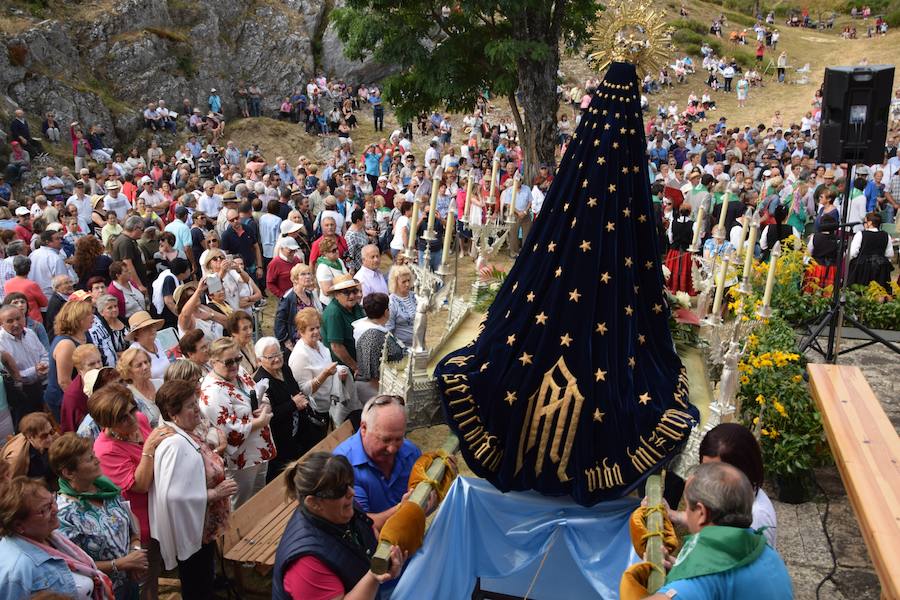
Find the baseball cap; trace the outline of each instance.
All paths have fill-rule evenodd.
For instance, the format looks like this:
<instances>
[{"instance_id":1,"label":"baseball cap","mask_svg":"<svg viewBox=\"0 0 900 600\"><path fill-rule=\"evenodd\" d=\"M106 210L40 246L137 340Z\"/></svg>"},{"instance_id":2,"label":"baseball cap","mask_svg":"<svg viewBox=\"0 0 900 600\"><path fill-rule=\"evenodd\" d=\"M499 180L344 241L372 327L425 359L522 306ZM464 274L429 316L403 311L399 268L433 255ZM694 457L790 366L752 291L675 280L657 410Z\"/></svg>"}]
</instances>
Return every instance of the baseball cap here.
<instances>
[{"instance_id":1,"label":"baseball cap","mask_svg":"<svg viewBox=\"0 0 900 600\"><path fill-rule=\"evenodd\" d=\"M30 215L30 211L27 207L21 206L17 208L16 207L15 214L17 216L21 216Z\"/></svg>"},{"instance_id":2,"label":"baseball cap","mask_svg":"<svg viewBox=\"0 0 900 600\"><path fill-rule=\"evenodd\" d=\"M300 249L299 245L295 239L291 237L286 237L279 240L279 246L283 248L287 248L291 250L298 250Z\"/></svg>"}]
</instances>

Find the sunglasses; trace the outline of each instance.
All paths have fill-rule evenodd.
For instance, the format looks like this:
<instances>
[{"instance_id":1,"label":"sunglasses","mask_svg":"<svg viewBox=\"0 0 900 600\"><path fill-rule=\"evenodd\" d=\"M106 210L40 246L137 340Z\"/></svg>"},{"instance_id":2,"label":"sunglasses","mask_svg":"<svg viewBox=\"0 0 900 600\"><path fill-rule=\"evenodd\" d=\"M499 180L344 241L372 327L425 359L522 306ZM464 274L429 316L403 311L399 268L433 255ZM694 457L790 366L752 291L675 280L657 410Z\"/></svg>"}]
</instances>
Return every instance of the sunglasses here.
<instances>
[{"instance_id":1,"label":"sunglasses","mask_svg":"<svg viewBox=\"0 0 900 600\"><path fill-rule=\"evenodd\" d=\"M222 360L216 360L228 368L230 368L234 366L239 365L241 361L241 357L233 357L228 359Z\"/></svg>"},{"instance_id":2,"label":"sunglasses","mask_svg":"<svg viewBox=\"0 0 900 600\"><path fill-rule=\"evenodd\" d=\"M353 483L348 483L341 486L337 486L330 489L325 489L317 491L312 495L317 498L327 500L334 500L343 498L347 495L348 490L353 491Z\"/></svg>"},{"instance_id":3,"label":"sunglasses","mask_svg":"<svg viewBox=\"0 0 900 600\"><path fill-rule=\"evenodd\" d=\"M371 401L368 406L367 411L371 409L371 407L376 406L382 406L396 403L402 406L405 406L405 400L403 397L395 395L379 395Z\"/></svg>"}]
</instances>

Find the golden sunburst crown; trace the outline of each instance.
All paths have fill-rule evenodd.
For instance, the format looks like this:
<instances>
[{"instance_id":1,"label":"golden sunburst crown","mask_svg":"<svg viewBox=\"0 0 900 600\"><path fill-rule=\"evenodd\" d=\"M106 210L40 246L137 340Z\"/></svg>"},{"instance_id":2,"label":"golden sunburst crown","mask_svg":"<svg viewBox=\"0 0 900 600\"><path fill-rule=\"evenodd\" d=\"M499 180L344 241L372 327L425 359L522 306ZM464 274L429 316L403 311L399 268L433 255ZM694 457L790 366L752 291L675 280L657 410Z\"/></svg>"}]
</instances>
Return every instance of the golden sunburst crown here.
<instances>
[{"instance_id":1,"label":"golden sunburst crown","mask_svg":"<svg viewBox=\"0 0 900 600\"><path fill-rule=\"evenodd\" d=\"M627 0L612 0L606 4L606 10L598 14L598 19L594 26L591 41L592 52L588 55L590 61L599 72L603 72L614 61L635 64L640 78L649 73L654 73L669 60L671 45L671 28L665 23L665 15L654 7L650 1L642 0L635 2Z\"/></svg>"}]
</instances>

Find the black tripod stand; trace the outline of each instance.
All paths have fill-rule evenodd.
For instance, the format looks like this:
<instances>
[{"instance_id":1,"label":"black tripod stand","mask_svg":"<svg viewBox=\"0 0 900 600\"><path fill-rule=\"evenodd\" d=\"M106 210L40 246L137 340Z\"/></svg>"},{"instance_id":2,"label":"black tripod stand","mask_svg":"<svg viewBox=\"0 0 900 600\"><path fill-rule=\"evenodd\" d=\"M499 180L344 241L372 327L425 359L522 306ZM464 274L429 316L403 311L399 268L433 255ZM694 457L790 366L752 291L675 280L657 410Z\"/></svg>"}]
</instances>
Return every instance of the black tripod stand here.
<instances>
[{"instance_id":1,"label":"black tripod stand","mask_svg":"<svg viewBox=\"0 0 900 600\"><path fill-rule=\"evenodd\" d=\"M808 336L802 339L798 349L801 353L810 348L822 355L828 363L836 363L838 356L878 343L900 355L900 347L859 322L855 317L846 313L845 309L846 299L846 275L849 262L847 240L853 226L859 223L847 223L851 194L854 178L850 177L847 181L841 211L841 221L838 227L839 234L838 249L831 306L826 312L812 320L812 325L808 325ZM841 334L845 320L870 339L851 347L839 350ZM828 330L826 345L823 349L818 337L827 326ZM849 173L854 175L855 163L851 162L847 164Z\"/></svg>"}]
</instances>

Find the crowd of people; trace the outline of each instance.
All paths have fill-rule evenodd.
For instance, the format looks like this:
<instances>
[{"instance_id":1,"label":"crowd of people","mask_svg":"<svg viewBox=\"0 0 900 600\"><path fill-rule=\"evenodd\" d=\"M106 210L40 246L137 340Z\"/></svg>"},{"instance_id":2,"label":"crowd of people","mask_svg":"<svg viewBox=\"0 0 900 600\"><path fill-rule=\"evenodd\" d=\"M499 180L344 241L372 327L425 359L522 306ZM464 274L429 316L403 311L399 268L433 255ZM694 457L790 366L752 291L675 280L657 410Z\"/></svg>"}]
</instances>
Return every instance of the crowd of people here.
<instances>
[{"instance_id":1,"label":"crowd of people","mask_svg":"<svg viewBox=\"0 0 900 600\"><path fill-rule=\"evenodd\" d=\"M94 598L154 598L160 571L178 567L185 598L209 598L214 592L215 539L226 529L230 514L287 468L286 483L300 503L279 548L273 585L277 598L372 598L405 560L397 549L389 575L373 576L362 558L374 546L372 526L380 527L405 496L409 470L419 451L405 439L404 399L378 394L382 357L397 361L411 348L417 303L409 260L440 267L443 231L452 222L461 253L470 250L471 224L513 217L509 254L516 256L553 181L552 165L541 165L527 181L515 125L483 99L463 119L459 136L449 115L423 113L416 126L429 143L422 156L413 147L411 122L364 146L351 138L361 106L370 106L377 132L385 126L380 90L317 79L284 99L279 115L320 136L336 132L340 142L328 159L275 157L269 164L258 146L242 149L226 138L223 101L212 88L204 112L186 101L179 116L159 101L144 110L145 124L153 130L186 130L187 142L175 148L109 148L99 127L70 123L74 169L47 167L34 197L13 187L40 148L20 110L11 124L11 157L0 185L0 342L5 401L0 406L0 434L4 439L0 504L0 596L19 598L43 590ZM776 111L770 123L732 126L724 115L715 119L712 94L690 95L686 111L673 105L646 116L648 168L661 248L671 271L670 289L692 291L688 248L697 227L705 255L732 253L751 208L763 220L757 252L764 260L777 242L803 239L819 284L833 277L842 202L849 202L851 283L888 282L894 245L881 223L892 223L900 202L900 161L894 129L883 162L847 171L846 165L825 165L816 161L821 92L805 117L793 123ZM774 514L761 488L762 467L751 435L726 428L700 452L737 466L749 484L730 471L716 475L752 492L753 524L769 526L765 537L774 548ZM598 82L592 79L566 93L573 113L560 115L557 139L563 154ZM710 88L745 93L751 84L743 74L732 89L733 65L709 54ZM296 460L347 419L357 432L334 452ZM243 117L261 116L261 91L241 84L234 105ZM63 129L50 112L42 125L43 143L62 143ZM643 82L645 91L672 84L666 72ZM695 68L686 56L673 67L676 80ZM272 326L263 325L262 308L270 300L275 309ZM688 510L713 498L692 496L688 482ZM672 512L695 533L701 521ZM331 538L343 531L352 539L348 546Z\"/></svg>"}]
</instances>

